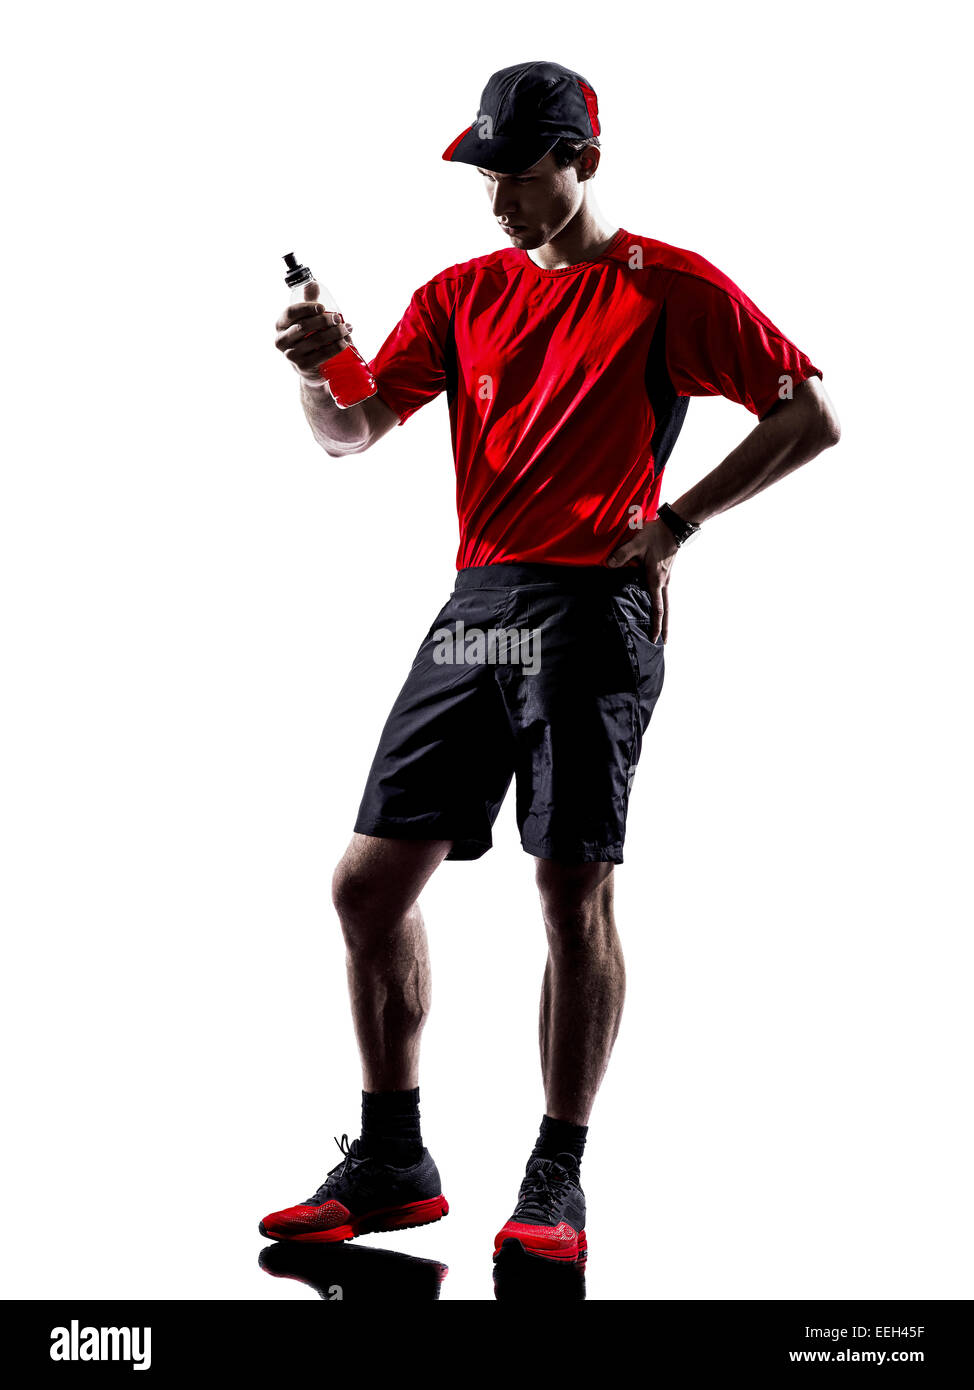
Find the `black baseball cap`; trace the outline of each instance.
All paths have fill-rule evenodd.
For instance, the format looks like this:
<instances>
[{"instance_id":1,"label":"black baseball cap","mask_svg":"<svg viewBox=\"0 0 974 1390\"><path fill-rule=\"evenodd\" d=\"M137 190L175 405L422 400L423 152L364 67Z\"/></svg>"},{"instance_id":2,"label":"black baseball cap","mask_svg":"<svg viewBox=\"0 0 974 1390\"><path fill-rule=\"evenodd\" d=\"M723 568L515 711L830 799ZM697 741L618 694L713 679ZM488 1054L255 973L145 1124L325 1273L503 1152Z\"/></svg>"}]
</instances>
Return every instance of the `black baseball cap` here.
<instances>
[{"instance_id":1,"label":"black baseball cap","mask_svg":"<svg viewBox=\"0 0 974 1390\"><path fill-rule=\"evenodd\" d=\"M600 129L596 94L590 84L578 74L553 62L533 62L510 66L492 74L483 90L476 120L454 140L441 156L444 160L467 163L501 173L518 173L531 167L551 151L561 139L584 140L598 136Z\"/></svg>"}]
</instances>

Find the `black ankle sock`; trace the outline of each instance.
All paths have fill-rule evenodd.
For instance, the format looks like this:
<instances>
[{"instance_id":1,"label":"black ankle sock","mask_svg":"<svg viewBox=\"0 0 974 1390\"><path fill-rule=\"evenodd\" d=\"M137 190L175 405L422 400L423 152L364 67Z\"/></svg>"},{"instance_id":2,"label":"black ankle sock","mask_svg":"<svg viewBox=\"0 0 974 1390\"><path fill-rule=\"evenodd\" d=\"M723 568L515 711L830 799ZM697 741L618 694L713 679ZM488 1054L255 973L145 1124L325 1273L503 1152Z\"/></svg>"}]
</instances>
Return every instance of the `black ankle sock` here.
<instances>
[{"instance_id":1,"label":"black ankle sock","mask_svg":"<svg viewBox=\"0 0 974 1390\"><path fill-rule=\"evenodd\" d=\"M538 1139L530 1158L540 1157L553 1160L561 1151L573 1154L580 1165L584 1151L589 1126L581 1126L549 1117L546 1113L542 1120Z\"/></svg>"},{"instance_id":2,"label":"black ankle sock","mask_svg":"<svg viewBox=\"0 0 974 1390\"><path fill-rule=\"evenodd\" d=\"M378 1092L362 1092L362 1147L400 1166L417 1161L422 1153L423 1146L420 1126L419 1087L410 1090Z\"/></svg>"}]
</instances>

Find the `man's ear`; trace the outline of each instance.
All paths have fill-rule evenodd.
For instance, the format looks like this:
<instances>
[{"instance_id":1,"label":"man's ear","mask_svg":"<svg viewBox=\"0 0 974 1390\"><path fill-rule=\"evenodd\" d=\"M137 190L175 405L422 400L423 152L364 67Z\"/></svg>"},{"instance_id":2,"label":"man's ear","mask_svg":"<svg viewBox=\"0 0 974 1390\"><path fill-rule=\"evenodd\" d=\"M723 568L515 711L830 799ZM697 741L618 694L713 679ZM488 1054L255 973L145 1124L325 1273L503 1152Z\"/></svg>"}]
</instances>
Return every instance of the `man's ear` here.
<instances>
[{"instance_id":1,"label":"man's ear","mask_svg":"<svg viewBox=\"0 0 974 1390\"><path fill-rule=\"evenodd\" d=\"M595 146L588 146L578 156L577 162L578 172L577 176L579 182L585 181L593 177L598 167L600 159L600 149Z\"/></svg>"}]
</instances>

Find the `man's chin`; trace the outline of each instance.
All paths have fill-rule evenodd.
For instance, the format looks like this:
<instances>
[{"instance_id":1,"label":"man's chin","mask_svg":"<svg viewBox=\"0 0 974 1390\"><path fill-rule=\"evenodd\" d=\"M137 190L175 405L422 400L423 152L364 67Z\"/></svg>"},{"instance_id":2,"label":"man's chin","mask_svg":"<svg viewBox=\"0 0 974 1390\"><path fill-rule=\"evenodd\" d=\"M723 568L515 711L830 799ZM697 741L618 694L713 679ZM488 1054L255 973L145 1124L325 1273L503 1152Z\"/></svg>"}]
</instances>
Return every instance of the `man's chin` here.
<instances>
[{"instance_id":1,"label":"man's chin","mask_svg":"<svg viewBox=\"0 0 974 1390\"><path fill-rule=\"evenodd\" d=\"M544 239L541 233L527 230L519 234L509 238L512 245L524 250L532 250L536 249L544 244Z\"/></svg>"}]
</instances>

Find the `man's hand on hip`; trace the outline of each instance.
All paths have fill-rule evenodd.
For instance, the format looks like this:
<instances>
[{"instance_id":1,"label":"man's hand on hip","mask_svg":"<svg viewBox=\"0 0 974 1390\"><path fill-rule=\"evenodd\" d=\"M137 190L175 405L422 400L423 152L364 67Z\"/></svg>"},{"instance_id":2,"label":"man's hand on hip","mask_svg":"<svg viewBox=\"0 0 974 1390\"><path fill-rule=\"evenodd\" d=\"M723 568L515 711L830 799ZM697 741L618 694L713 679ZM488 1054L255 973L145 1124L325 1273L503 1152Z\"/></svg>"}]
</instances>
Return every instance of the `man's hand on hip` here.
<instances>
[{"instance_id":1,"label":"man's hand on hip","mask_svg":"<svg viewBox=\"0 0 974 1390\"><path fill-rule=\"evenodd\" d=\"M642 527L631 539L621 546L609 557L607 564L611 567L618 567L634 559L639 561L645 585L652 597L654 612L653 641L657 641L661 633L665 645L668 636L669 598L668 589L671 567L678 548L674 535L662 521L653 520Z\"/></svg>"}]
</instances>

